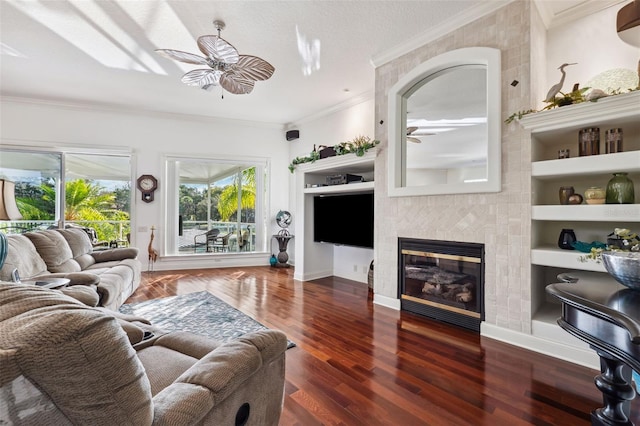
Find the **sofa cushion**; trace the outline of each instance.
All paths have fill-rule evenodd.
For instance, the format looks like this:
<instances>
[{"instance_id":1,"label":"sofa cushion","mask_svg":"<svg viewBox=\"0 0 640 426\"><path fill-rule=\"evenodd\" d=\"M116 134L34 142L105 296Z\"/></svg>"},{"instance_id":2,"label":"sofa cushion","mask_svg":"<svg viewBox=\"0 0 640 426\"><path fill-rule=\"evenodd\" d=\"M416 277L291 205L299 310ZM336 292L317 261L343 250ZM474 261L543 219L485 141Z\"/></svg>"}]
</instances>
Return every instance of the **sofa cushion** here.
<instances>
[{"instance_id":1,"label":"sofa cushion","mask_svg":"<svg viewBox=\"0 0 640 426\"><path fill-rule=\"evenodd\" d=\"M96 262L92 255L93 247L87 234L84 230L76 228L69 228L67 229L56 229L56 231L62 235L69 245L71 250L73 259L78 262L82 270L84 270Z\"/></svg>"},{"instance_id":2,"label":"sofa cushion","mask_svg":"<svg viewBox=\"0 0 640 426\"><path fill-rule=\"evenodd\" d=\"M36 247L39 254L47 265L47 270L54 273L61 272L77 272L81 271L80 265L73 259L73 255L70 246L62 235L55 230L45 230L47 231L29 232L24 235L30 239Z\"/></svg>"},{"instance_id":3,"label":"sofa cushion","mask_svg":"<svg viewBox=\"0 0 640 426\"><path fill-rule=\"evenodd\" d=\"M23 235L7 235L8 247L5 263L0 271L0 280L5 281L12 281L11 273L14 269L18 269L19 273L22 278L27 278L40 275L49 274L46 263L39 255L34 245L30 239Z\"/></svg>"},{"instance_id":4,"label":"sofa cushion","mask_svg":"<svg viewBox=\"0 0 640 426\"><path fill-rule=\"evenodd\" d=\"M142 366L126 335L115 319L98 310L87 307L61 293L41 288L10 283L0 283L0 351L8 351L14 365L40 389L49 396L61 412L74 424L151 424L152 419L151 388ZM4 362L0 368L5 369Z\"/></svg>"}]
</instances>

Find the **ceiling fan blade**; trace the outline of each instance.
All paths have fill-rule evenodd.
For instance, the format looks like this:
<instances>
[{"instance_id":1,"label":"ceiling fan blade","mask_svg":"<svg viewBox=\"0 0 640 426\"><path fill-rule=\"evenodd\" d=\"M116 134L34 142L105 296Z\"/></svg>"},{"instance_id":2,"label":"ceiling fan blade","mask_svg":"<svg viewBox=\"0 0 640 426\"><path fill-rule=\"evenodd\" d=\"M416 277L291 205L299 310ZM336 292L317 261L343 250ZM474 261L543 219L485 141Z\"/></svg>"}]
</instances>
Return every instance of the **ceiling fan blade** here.
<instances>
[{"instance_id":1,"label":"ceiling fan blade","mask_svg":"<svg viewBox=\"0 0 640 426\"><path fill-rule=\"evenodd\" d=\"M229 64L234 64L238 62L239 58L238 51L233 46L223 39L214 35L205 35L198 38L197 43L199 48L202 52L213 60Z\"/></svg>"},{"instance_id":2,"label":"ceiling fan blade","mask_svg":"<svg viewBox=\"0 0 640 426\"><path fill-rule=\"evenodd\" d=\"M157 49L156 52L162 56L166 57L166 58L192 64L203 65L208 65L207 58L201 57L201 56L177 50L165 49Z\"/></svg>"},{"instance_id":3,"label":"ceiling fan blade","mask_svg":"<svg viewBox=\"0 0 640 426\"><path fill-rule=\"evenodd\" d=\"M416 143L420 143L423 142L419 139L414 137L407 137L407 141L409 142Z\"/></svg>"},{"instance_id":4,"label":"ceiling fan blade","mask_svg":"<svg viewBox=\"0 0 640 426\"><path fill-rule=\"evenodd\" d=\"M276 69L268 62L258 57L249 55L240 55L238 63L233 68L233 72L239 75L244 79L256 81L268 80L273 74Z\"/></svg>"},{"instance_id":5,"label":"ceiling fan blade","mask_svg":"<svg viewBox=\"0 0 640 426\"><path fill-rule=\"evenodd\" d=\"M253 89L254 85L254 81L242 79L243 78L236 77L232 74L228 73L224 73L220 78L220 85L226 90L230 93L235 94L249 94Z\"/></svg>"},{"instance_id":6,"label":"ceiling fan blade","mask_svg":"<svg viewBox=\"0 0 640 426\"><path fill-rule=\"evenodd\" d=\"M413 127L408 127L407 130L407 135L409 135L416 131L417 129L418 131L418 127L417 127L411 126Z\"/></svg>"},{"instance_id":7,"label":"ceiling fan blade","mask_svg":"<svg viewBox=\"0 0 640 426\"><path fill-rule=\"evenodd\" d=\"M220 80L220 72L208 69L197 69L184 74L181 80L184 83L191 86L197 86L202 87L214 85L218 85Z\"/></svg>"}]
</instances>

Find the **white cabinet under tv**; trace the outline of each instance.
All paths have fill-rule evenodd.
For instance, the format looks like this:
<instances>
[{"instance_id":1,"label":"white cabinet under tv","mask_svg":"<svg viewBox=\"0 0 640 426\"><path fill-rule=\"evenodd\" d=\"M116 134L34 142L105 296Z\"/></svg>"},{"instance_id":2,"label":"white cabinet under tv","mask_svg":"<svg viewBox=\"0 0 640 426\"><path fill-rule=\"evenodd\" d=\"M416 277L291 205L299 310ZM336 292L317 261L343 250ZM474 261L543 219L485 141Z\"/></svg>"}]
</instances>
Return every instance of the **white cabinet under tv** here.
<instances>
[{"instance_id":1,"label":"white cabinet under tv","mask_svg":"<svg viewBox=\"0 0 640 426\"><path fill-rule=\"evenodd\" d=\"M363 193L372 193L374 189L373 179L376 150L372 149L360 157L350 154L320 159L313 163L298 164L294 170L296 190L295 247L295 266L294 279L304 281L333 275L334 267L334 244L314 243L314 197L321 195L333 195ZM327 177L346 174L361 176L364 181L360 181L337 185L326 185ZM335 221L352 222L354 226L358 226L357 212L336 212Z\"/></svg>"}]
</instances>

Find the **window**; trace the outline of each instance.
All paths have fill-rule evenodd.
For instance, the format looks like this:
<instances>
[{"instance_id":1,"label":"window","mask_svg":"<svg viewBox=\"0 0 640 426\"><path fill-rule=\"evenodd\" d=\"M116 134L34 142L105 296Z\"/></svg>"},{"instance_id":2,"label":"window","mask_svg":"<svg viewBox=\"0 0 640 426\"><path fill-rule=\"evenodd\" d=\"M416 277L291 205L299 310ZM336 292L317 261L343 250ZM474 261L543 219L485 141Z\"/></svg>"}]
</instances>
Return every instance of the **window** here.
<instances>
[{"instance_id":1,"label":"window","mask_svg":"<svg viewBox=\"0 0 640 426\"><path fill-rule=\"evenodd\" d=\"M66 153L2 149L0 157L0 177L14 182L17 205L23 218L15 221L5 222L0 226L5 232L19 233L37 229L45 229L53 227L81 227L86 231L95 245L113 243L119 245L128 245L130 229L130 156L126 154L102 153Z\"/></svg>"},{"instance_id":2,"label":"window","mask_svg":"<svg viewBox=\"0 0 640 426\"><path fill-rule=\"evenodd\" d=\"M167 189L167 236L166 247L168 255L189 255L205 253L239 253L261 251L265 250L266 219L264 206L267 160L207 159L177 158L167 158L167 182L172 183Z\"/></svg>"}]
</instances>

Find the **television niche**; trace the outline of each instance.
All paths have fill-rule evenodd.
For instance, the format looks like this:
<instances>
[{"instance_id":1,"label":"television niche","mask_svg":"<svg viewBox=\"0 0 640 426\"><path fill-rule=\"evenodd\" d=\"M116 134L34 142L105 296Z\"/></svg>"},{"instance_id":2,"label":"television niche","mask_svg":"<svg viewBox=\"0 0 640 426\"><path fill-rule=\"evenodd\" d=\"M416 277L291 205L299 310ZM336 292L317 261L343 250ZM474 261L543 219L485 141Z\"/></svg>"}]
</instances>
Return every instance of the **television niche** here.
<instances>
[{"instance_id":1,"label":"television niche","mask_svg":"<svg viewBox=\"0 0 640 426\"><path fill-rule=\"evenodd\" d=\"M314 242L327 243L366 248L373 248L374 220L374 194L370 192L349 194L315 196L313 208L314 218L313 226L314 234Z\"/></svg>"}]
</instances>

